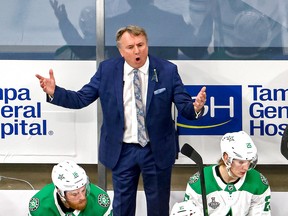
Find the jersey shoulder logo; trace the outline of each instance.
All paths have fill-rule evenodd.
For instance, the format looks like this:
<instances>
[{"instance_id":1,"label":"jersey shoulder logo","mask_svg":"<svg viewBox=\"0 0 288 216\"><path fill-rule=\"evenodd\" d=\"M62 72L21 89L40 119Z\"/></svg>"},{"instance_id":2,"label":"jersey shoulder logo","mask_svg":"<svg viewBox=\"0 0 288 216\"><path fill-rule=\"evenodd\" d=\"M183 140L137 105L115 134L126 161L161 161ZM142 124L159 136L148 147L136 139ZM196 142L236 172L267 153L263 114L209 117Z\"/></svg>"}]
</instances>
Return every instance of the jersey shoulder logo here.
<instances>
[{"instance_id":1,"label":"jersey shoulder logo","mask_svg":"<svg viewBox=\"0 0 288 216\"><path fill-rule=\"evenodd\" d=\"M32 213L32 211L36 211L38 208L40 203L38 198L31 198L29 202L29 209Z\"/></svg>"},{"instance_id":2,"label":"jersey shoulder logo","mask_svg":"<svg viewBox=\"0 0 288 216\"><path fill-rule=\"evenodd\" d=\"M193 184L197 182L200 178L200 173L198 172L194 174L194 175L189 178L189 182L187 183L192 184Z\"/></svg>"},{"instance_id":3,"label":"jersey shoulder logo","mask_svg":"<svg viewBox=\"0 0 288 216\"><path fill-rule=\"evenodd\" d=\"M268 179L263 175L260 173L260 177L263 184L268 185L269 185Z\"/></svg>"},{"instance_id":4,"label":"jersey shoulder logo","mask_svg":"<svg viewBox=\"0 0 288 216\"><path fill-rule=\"evenodd\" d=\"M106 194L100 194L98 197L98 202L100 206L105 207L109 207L110 205L110 199L108 195Z\"/></svg>"}]
</instances>

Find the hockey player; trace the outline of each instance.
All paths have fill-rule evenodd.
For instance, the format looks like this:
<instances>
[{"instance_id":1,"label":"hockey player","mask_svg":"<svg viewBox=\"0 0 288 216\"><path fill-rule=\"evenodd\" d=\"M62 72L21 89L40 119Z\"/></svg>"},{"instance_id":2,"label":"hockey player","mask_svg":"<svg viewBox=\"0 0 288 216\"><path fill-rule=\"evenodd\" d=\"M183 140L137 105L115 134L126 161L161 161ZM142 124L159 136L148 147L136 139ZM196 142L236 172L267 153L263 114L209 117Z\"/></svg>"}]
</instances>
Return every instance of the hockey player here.
<instances>
[{"instance_id":1,"label":"hockey player","mask_svg":"<svg viewBox=\"0 0 288 216\"><path fill-rule=\"evenodd\" d=\"M106 192L97 186L89 182L89 180L84 169L72 161L64 161L54 166L52 173L52 179L53 183L47 185L30 199L29 206L29 211L31 216L41 216L45 215L54 216L100 216L109 215L108 211L110 204L110 198Z\"/></svg>"},{"instance_id":2,"label":"hockey player","mask_svg":"<svg viewBox=\"0 0 288 216\"><path fill-rule=\"evenodd\" d=\"M257 149L249 135L243 131L238 132L228 133L222 137L220 145L221 147L222 157L217 165L208 166L204 168L204 173L207 196L208 215L221 215L230 216L235 215L240 216L265 215L271 215L270 208L270 198L271 194L270 187L266 178L260 173L254 169L257 162ZM195 173L188 181L184 200L192 200L199 209L203 212L202 204L201 189L199 177L199 173Z\"/></svg>"}]
</instances>

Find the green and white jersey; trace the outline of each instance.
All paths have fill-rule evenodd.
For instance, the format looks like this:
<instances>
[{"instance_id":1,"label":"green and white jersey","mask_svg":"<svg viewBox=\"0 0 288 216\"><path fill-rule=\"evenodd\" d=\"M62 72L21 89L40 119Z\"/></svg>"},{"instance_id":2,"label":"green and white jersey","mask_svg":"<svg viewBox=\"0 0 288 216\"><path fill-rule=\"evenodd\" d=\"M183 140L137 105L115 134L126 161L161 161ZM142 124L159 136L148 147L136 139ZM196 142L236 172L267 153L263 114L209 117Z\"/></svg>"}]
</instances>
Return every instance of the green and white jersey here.
<instances>
[{"instance_id":1,"label":"green and white jersey","mask_svg":"<svg viewBox=\"0 0 288 216\"><path fill-rule=\"evenodd\" d=\"M66 213L63 212L57 201L56 192L57 194L55 187L53 183L47 185L33 196L30 200L29 205L29 211L31 216L101 216L108 215L108 209L110 205L110 199L107 193L99 187L95 185L90 183L90 191L87 197L87 204L86 208L82 211L76 210L72 212Z\"/></svg>"},{"instance_id":2,"label":"green and white jersey","mask_svg":"<svg viewBox=\"0 0 288 216\"><path fill-rule=\"evenodd\" d=\"M225 184L216 173L215 165L204 168L205 183L206 187L207 197L208 214L212 216L242 216L271 215L270 206L270 201L271 193L269 184L266 178L259 172L253 169L249 170L240 180L233 184ZM200 178L199 172L191 176L187 184L184 200L193 200L203 213L203 211Z\"/></svg>"}]
</instances>

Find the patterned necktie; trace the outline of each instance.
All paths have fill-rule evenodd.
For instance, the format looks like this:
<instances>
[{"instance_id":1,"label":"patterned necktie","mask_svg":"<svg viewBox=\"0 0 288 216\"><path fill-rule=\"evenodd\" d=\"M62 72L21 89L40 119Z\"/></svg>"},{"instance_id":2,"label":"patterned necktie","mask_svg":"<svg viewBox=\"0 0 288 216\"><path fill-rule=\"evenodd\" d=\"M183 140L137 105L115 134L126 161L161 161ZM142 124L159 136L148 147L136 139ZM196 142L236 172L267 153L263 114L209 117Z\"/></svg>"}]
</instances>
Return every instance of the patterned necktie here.
<instances>
[{"instance_id":1,"label":"patterned necktie","mask_svg":"<svg viewBox=\"0 0 288 216\"><path fill-rule=\"evenodd\" d=\"M143 147L147 144L147 138L145 126L144 107L142 99L141 88L141 84L138 72L138 69L134 69L133 71L134 75L133 82L134 86L135 102L136 106L136 110L138 126L138 140L139 144Z\"/></svg>"}]
</instances>

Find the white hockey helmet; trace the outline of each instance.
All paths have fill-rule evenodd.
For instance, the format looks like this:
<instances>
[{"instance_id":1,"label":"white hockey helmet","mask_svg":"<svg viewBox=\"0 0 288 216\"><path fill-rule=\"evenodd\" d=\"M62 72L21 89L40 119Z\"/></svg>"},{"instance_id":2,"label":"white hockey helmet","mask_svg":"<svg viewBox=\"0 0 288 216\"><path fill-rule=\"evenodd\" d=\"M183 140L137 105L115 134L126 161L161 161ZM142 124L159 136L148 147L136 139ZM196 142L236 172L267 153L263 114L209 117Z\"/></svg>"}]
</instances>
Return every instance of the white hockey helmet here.
<instances>
[{"instance_id":1,"label":"white hockey helmet","mask_svg":"<svg viewBox=\"0 0 288 216\"><path fill-rule=\"evenodd\" d=\"M69 160L68 160L61 162L53 167L52 174L52 180L54 184L58 189L59 192L62 197L65 197L65 191L70 191L78 189L84 186L84 185L88 186L89 181L87 176L85 170L73 161Z\"/></svg>"},{"instance_id":2,"label":"white hockey helmet","mask_svg":"<svg viewBox=\"0 0 288 216\"><path fill-rule=\"evenodd\" d=\"M238 131L240 132L227 133L222 137L220 145L221 149L222 156L222 160L223 158L224 153L227 153L229 158L228 162L230 166L233 160L233 159L244 160L246 160L251 161L250 166L249 168L253 168L256 166L258 158L257 153L257 149L253 141L247 133L243 131Z\"/></svg>"}]
</instances>

